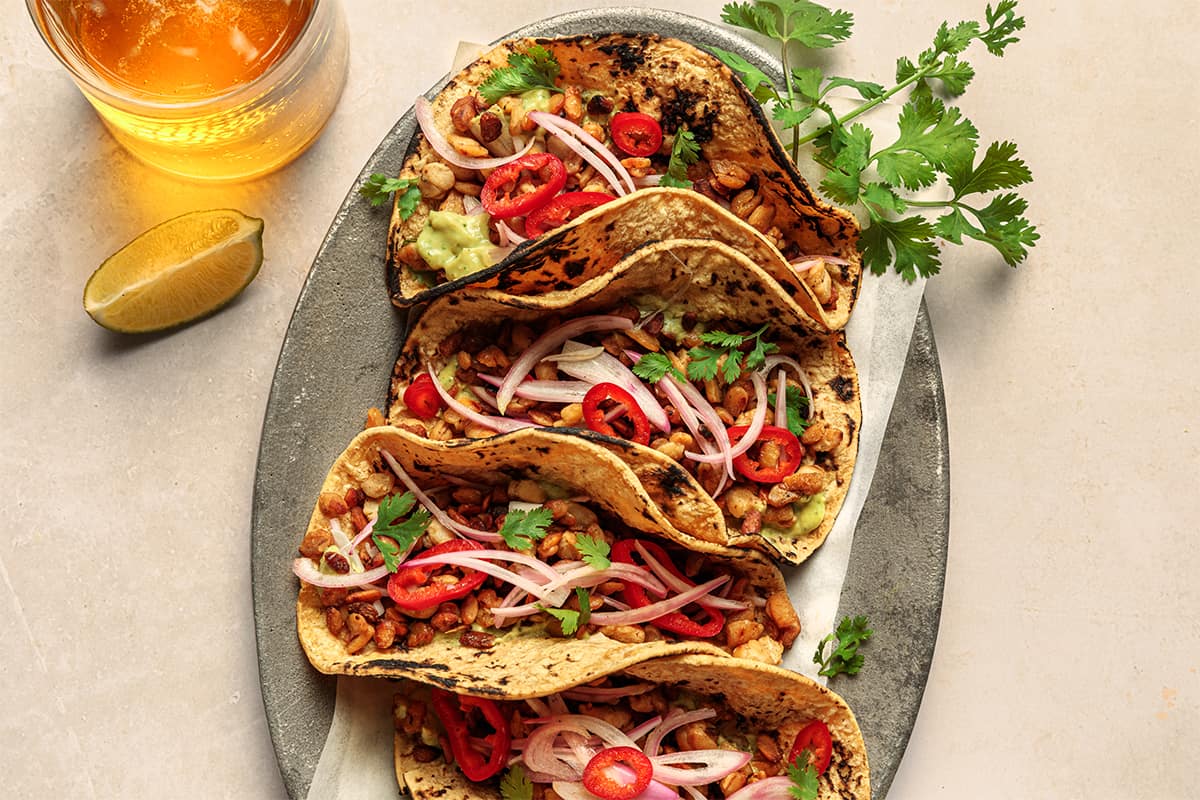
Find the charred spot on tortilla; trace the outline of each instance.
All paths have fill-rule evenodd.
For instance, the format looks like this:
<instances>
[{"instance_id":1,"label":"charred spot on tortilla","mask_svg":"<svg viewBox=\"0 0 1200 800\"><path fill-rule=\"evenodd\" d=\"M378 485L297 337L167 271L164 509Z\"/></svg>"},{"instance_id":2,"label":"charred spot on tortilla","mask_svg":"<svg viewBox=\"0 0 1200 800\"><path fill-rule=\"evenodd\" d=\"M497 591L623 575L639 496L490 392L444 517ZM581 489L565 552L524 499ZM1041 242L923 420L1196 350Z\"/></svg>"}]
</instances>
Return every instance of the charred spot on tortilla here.
<instances>
[{"instance_id":1,"label":"charred spot on tortilla","mask_svg":"<svg viewBox=\"0 0 1200 800\"><path fill-rule=\"evenodd\" d=\"M847 437L847 442L853 442L857 427L856 421L848 414L843 414L846 421L848 430Z\"/></svg>"},{"instance_id":2,"label":"charred spot on tortilla","mask_svg":"<svg viewBox=\"0 0 1200 800\"><path fill-rule=\"evenodd\" d=\"M623 42L599 46L598 49L605 54L616 58L619 64L619 72L613 72L614 78L621 73L633 73L646 62L645 49L650 40L643 38L639 46Z\"/></svg>"},{"instance_id":3,"label":"charred spot on tortilla","mask_svg":"<svg viewBox=\"0 0 1200 800\"><path fill-rule=\"evenodd\" d=\"M702 145L712 141L714 134L714 127L718 118L718 111L708 102L708 98L700 94L684 89L674 88L671 96L663 103L661 123L664 131L675 133L682 127L686 127L693 135L697 143ZM696 110L703 103L703 111Z\"/></svg>"}]
</instances>

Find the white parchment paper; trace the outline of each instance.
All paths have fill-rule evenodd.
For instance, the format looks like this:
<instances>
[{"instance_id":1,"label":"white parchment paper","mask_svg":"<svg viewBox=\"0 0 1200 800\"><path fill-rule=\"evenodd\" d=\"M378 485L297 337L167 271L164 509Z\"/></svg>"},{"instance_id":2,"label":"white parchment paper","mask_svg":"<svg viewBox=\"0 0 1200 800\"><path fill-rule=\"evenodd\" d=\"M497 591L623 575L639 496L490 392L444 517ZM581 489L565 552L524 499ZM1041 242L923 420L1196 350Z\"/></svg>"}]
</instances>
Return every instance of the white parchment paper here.
<instances>
[{"instance_id":1,"label":"white parchment paper","mask_svg":"<svg viewBox=\"0 0 1200 800\"><path fill-rule=\"evenodd\" d=\"M822 681L811 658L819 641L837 625L836 615L858 519L872 482L884 434L903 369L924 290L924 278L910 284L891 271L884 276L864 275L858 301L845 334L858 371L863 414L858 453L849 493L833 529L823 546L801 566L786 571L788 590L801 618L802 633L783 659L783 666ZM307 797L311 800L353 800L400 796L392 760L391 684L385 680L341 677L338 681L334 718ZM479 45L464 43L459 46L452 72L462 68L484 49ZM873 112L871 126L894 124L899 109L884 103ZM814 186L820 175L805 175Z\"/></svg>"}]
</instances>

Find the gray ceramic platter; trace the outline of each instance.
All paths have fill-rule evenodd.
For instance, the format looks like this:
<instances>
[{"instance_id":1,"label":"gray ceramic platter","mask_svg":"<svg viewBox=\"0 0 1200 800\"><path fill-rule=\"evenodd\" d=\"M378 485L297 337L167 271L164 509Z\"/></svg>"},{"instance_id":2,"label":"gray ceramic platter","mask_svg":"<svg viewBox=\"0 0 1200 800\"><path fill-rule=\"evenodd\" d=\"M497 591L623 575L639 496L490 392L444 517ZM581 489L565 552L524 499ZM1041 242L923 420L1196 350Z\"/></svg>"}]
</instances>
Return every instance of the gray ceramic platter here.
<instances>
[{"instance_id":1,"label":"gray ceramic platter","mask_svg":"<svg viewBox=\"0 0 1200 800\"><path fill-rule=\"evenodd\" d=\"M361 427L368 407L384 405L391 368L404 336L404 316L390 304L385 287L385 243L389 212L372 208L352 189L335 217L303 287L282 346L264 420L254 492L251 545L254 610L261 684L267 720L284 782L291 798L305 798L332 719L336 682L312 670L296 640L294 607L296 583L289 566L328 466ZM949 492L948 453L943 388L932 330L923 307L917 322L871 491L857 528L841 604L845 614L868 614L877 633L869 645L869 666L858 677L835 679L832 685L855 709L868 745L874 798L886 796L916 719L936 641L946 561ZM697 18L658 10L616 8L569 13L522 28L508 36L556 36L608 31L653 32L737 52L778 81L781 69L773 55L723 28ZM355 188L372 173L397 174L416 126L411 109L387 135L355 181ZM448 75L428 92L430 97L445 85Z\"/></svg>"}]
</instances>

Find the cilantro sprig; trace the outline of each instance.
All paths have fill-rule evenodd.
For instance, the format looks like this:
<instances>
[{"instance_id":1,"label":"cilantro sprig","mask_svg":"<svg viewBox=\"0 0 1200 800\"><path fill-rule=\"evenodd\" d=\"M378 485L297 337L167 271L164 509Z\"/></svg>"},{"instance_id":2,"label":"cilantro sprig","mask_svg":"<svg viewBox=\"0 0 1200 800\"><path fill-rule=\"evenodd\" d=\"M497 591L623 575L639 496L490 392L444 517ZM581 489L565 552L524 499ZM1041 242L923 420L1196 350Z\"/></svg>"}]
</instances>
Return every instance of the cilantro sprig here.
<instances>
[{"instance_id":1,"label":"cilantro sprig","mask_svg":"<svg viewBox=\"0 0 1200 800\"><path fill-rule=\"evenodd\" d=\"M610 546L603 538L595 537L585 534L579 534L576 538L576 548L580 553L583 561L597 570L606 570L611 566L610 553Z\"/></svg>"},{"instance_id":2,"label":"cilantro sprig","mask_svg":"<svg viewBox=\"0 0 1200 800\"><path fill-rule=\"evenodd\" d=\"M408 179L391 178L384 174L374 173L359 189L359 193L368 200L371 205L377 207L387 203L393 193L397 193L397 207L402 220L408 219L415 211L421 199L421 195L417 181Z\"/></svg>"},{"instance_id":3,"label":"cilantro sprig","mask_svg":"<svg viewBox=\"0 0 1200 800\"><path fill-rule=\"evenodd\" d=\"M961 56L975 42L981 43L992 56L1002 57L1026 23L1016 12L1017 0L1002 0L986 7L983 21L942 22L930 46L914 59L902 56L896 63L895 84L888 89L878 83L828 75L819 67L792 68L788 63L793 47L828 48L850 37L854 17L805 0L756 0L752 3L729 3L723 9L721 20L779 41L785 84L777 88L765 73L736 54L716 49L717 55L740 76L759 102L770 103L773 118L792 132L791 155L798 162L802 145L813 144L813 159L827 171L819 189L832 200L847 205L860 204L868 219L859 242L865 265L878 275L891 266L908 281L940 272L942 243L961 245L966 237L993 246L1010 267L1023 262L1040 235L1025 216L1027 201L1009 190L1030 182L1033 176L1012 142L996 141L978 154L978 131L959 109L934 96L934 85L948 98L962 95L976 74L973 66ZM895 140L877 147L872 130L853 120L904 91L909 92L899 117L899 134ZM839 116L830 105L829 93L840 86L852 89L864 102ZM916 200L910 193L933 186L941 179L949 187L948 195L936 200ZM798 128L819 113L829 122L802 136Z\"/></svg>"},{"instance_id":4,"label":"cilantro sprig","mask_svg":"<svg viewBox=\"0 0 1200 800\"><path fill-rule=\"evenodd\" d=\"M411 492L406 492L401 495L393 495L385 498L381 501L371 535L372 540L383 556L385 565L389 572L395 572L399 569L400 560L418 538L427 530L431 517L430 513L423 508L413 512L416 501Z\"/></svg>"},{"instance_id":5,"label":"cilantro sprig","mask_svg":"<svg viewBox=\"0 0 1200 800\"><path fill-rule=\"evenodd\" d=\"M788 787L791 797L797 800L816 800L819 793L818 772L811 762L811 751L804 748L788 766L788 776L793 785Z\"/></svg>"},{"instance_id":6,"label":"cilantro sprig","mask_svg":"<svg viewBox=\"0 0 1200 800\"><path fill-rule=\"evenodd\" d=\"M500 788L502 800L532 800L533 794L533 785L524 767L519 764L514 764L507 771L500 781Z\"/></svg>"},{"instance_id":7,"label":"cilantro sprig","mask_svg":"<svg viewBox=\"0 0 1200 800\"><path fill-rule=\"evenodd\" d=\"M789 431L798 437L802 435L809 425L808 414L809 401L803 390L794 386L787 386L784 400L786 413L787 427ZM776 403L777 393L773 392L768 395L768 401L773 407Z\"/></svg>"},{"instance_id":8,"label":"cilantro sprig","mask_svg":"<svg viewBox=\"0 0 1200 800\"><path fill-rule=\"evenodd\" d=\"M743 369L743 357L741 348L748 342L754 342L744 358L744 369L752 371L761 368L767 355L778 350L778 346L762 339L769 326L765 324L752 334L733 334L721 331L706 331L699 336L705 345L689 348L688 355L687 375L689 379L702 381L716 378L719 372L724 383L731 384L741 376Z\"/></svg>"},{"instance_id":9,"label":"cilantro sprig","mask_svg":"<svg viewBox=\"0 0 1200 800\"><path fill-rule=\"evenodd\" d=\"M670 157L666 171L660 180L660 186L690 189L693 185L687 176L687 167L698 162L700 155L700 147L693 133L685 128L680 128L675 134Z\"/></svg>"},{"instance_id":10,"label":"cilantro sprig","mask_svg":"<svg viewBox=\"0 0 1200 800\"><path fill-rule=\"evenodd\" d=\"M499 532L508 546L515 550L527 550L532 548L535 541L539 541L546 536L547 530L553 519L552 512L545 506L527 510L511 510L506 514L504 522Z\"/></svg>"},{"instance_id":11,"label":"cilantro sprig","mask_svg":"<svg viewBox=\"0 0 1200 800\"><path fill-rule=\"evenodd\" d=\"M855 675L859 672L864 662L864 656L857 651L860 645L870 639L874 631L867 627L869 623L866 616L845 617L834 632L822 639L813 657L813 662L822 666L818 673L823 676L831 677L841 674Z\"/></svg>"},{"instance_id":12,"label":"cilantro sprig","mask_svg":"<svg viewBox=\"0 0 1200 800\"><path fill-rule=\"evenodd\" d=\"M651 383L656 383L669 373L680 380L687 380L682 372L672 364L668 357L661 353L647 353L631 368L635 375Z\"/></svg>"},{"instance_id":13,"label":"cilantro sprig","mask_svg":"<svg viewBox=\"0 0 1200 800\"><path fill-rule=\"evenodd\" d=\"M478 91L488 103L494 104L502 97L535 89L547 89L553 91L561 91L554 83L562 69L554 56L546 49L539 45L533 45L523 53L511 53L508 57L508 66L497 68L480 84Z\"/></svg>"}]
</instances>

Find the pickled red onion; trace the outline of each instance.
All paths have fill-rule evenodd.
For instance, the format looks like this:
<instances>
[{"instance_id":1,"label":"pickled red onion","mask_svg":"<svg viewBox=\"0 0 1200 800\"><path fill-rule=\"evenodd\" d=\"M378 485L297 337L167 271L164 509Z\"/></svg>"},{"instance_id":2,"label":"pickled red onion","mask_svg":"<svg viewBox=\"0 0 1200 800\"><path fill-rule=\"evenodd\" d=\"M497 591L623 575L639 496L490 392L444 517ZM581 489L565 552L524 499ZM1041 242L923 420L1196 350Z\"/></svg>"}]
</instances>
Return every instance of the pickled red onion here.
<instances>
[{"instance_id":1,"label":"pickled red onion","mask_svg":"<svg viewBox=\"0 0 1200 800\"><path fill-rule=\"evenodd\" d=\"M533 138L520 150L510 156L483 158L472 158L458 153L438 129L433 117L432 105L428 99L419 95L414 104L415 117L424 136L438 155L446 161L461 168L478 170L495 168L511 162L524 155L531 149L534 143Z\"/></svg>"}]
</instances>

